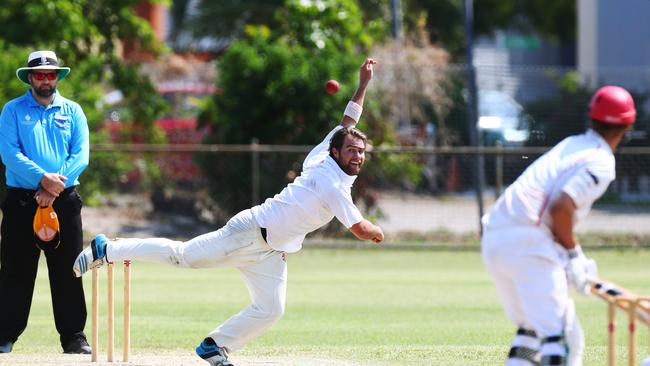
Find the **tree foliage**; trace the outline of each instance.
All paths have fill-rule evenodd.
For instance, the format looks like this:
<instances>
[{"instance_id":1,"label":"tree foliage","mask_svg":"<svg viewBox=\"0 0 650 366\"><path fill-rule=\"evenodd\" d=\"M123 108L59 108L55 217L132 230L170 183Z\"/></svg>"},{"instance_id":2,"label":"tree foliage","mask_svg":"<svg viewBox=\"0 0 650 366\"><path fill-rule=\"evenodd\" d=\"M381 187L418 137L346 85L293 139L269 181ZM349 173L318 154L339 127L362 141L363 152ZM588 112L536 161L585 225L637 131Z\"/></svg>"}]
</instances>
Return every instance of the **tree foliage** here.
<instances>
[{"instance_id":1,"label":"tree foliage","mask_svg":"<svg viewBox=\"0 0 650 366\"><path fill-rule=\"evenodd\" d=\"M577 16L576 1L560 1L556 0L552 1L544 0L529 0L521 3L523 12L530 21L528 28L536 31L549 40L561 43L573 42L577 36L576 20Z\"/></svg>"},{"instance_id":2,"label":"tree foliage","mask_svg":"<svg viewBox=\"0 0 650 366\"><path fill-rule=\"evenodd\" d=\"M221 1L199 0L196 9L200 9L191 19L187 24L195 35L201 36L205 35L233 39L243 35L245 25L265 25L271 28L280 26L274 17L275 12L284 5L284 0L233 0ZM185 11L190 13L191 9L186 8Z\"/></svg>"},{"instance_id":3,"label":"tree foliage","mask_svg":"<svg viewBox=\"0 0 650 366\"><path fill-rule=\"evenodd\" d=\"M234 40L245 36L247 26L264 26L274 31L284 27L287 22L276 17L277 11L282 11L286 14L292 12L284 0L268 0L264 1L256 0L251 1L245 0L212 1L208 0L199 0L193 9L187 0L174 0L172 8L172 14L175 26L175 35L186 30L198 38L205 37L211 37L219 39ZM386 16L390 16L388 4L385 0L364 0L360 2L364 11L358 14L360 16L366 33L371 34L375 37L385 34L389 28L384 20ZM330 9L326 2L313 1L315 11L322 9Z\"/></svg>"},{"instance_id":4,"label":"tree foliage","mask_svg":"<svg viewBox=\"0 0 650 366\"><path fill-rule=\"evenodd\" d=\"M474 31L476 36L489 35L500 29L511 29L526 32L535 32L552 41L563 43L572 42L575 38L576 20L576 10L575 1L555 0L474 0ZM239 0L219 1L201 0L195 9L188 9L188 0L174 0L174 18L179 30L190 30L195 36L202 37L206 36L234 40L244 35L245 25L264 25L273 31L283 26L283 22L277 20L272 14L286 6L283 0L261 1L249 1ZM401 0L403 30L407 35L419 32L420 26L424 23L433 43L442 47L449 51L454 59L463 59L465 48L463 0ZM385 39L391 35L393 15L392 10L392 0L357 0L365 31L376 39ZM318 1L305 1L314 4L323 3Z\"/></svg>"},{"instance_id":5,"label":"tree foliage","mask_svg":"<svg viewBox=\"0 0 650 366\"><path fill-rule=\"evenodd\" d=\"M437 44L446 49L456 58L463 58L465 47L463 0L447 0L443 1L435 0L403 0L404 30L409 33L417 31L419 25L424 21L427 30L431 36L432 43ZM515 0L483 0L474 2L474 30L477 35L490 34L495 30L507 26L514 14Z\"/></svg>"},{"instance_id":6,"label":"tree foliage","mask_svg":"<svg viewBox=\"0 0 650 366\"><path fill-rule=\"evenodd\" d=\"M278 9L274 16L279 25L275 31L263 26L249 26L245 28L246 37L235 41L219 61L219 86L224 92L214 99L213 115L205 113L203 117L215 124L208 142L227 143L249 143L254 136L261 144L282 144L315 145L340 121L342 111L357 85L358 67L362 63L373 40L364 30L359 10L354 0L330 0L311 3L295 0L287 0L284 7ZM250 157L232 155L219 160L207 158L202 161L203 171L215 182L213 195L223 209L232 213L251 205ZM304 157L261 154L261 197L269 197L276 193L301 170L300 163ZM329 95L324 92L327 79L337 79L343 87L337 94ZM367 106L364 121L373 108ZM278 171L285 171L286 175L279 175ZM376 134L383 130L378 129L372 132Z\"/></svg>"},{"instance_id":7,"label":"tree foliage","mask_svg":"<svg viewBox=\"0 0 650 366\"><path fill-rule=\"evenodd\" d=\"M339 119L340 105L353 93L356 86L356 72L372 40L364 31L355 2L350 0L332 0L306 5L300 1L290 0L275 13L275 19L282 24L276 32L262 26L248 26L247 38L234 42L219 63L219 86L225 91L215 99L217 116L217 139L231 143L248 143L251 137L258 137L261 143L308 144L316 142L330 123ZM343 89L337 94L327 97L323 94L325 81L332 78L338 79ZM254 109L249 102L254 100Z\"/></svg>"}]
</instances>

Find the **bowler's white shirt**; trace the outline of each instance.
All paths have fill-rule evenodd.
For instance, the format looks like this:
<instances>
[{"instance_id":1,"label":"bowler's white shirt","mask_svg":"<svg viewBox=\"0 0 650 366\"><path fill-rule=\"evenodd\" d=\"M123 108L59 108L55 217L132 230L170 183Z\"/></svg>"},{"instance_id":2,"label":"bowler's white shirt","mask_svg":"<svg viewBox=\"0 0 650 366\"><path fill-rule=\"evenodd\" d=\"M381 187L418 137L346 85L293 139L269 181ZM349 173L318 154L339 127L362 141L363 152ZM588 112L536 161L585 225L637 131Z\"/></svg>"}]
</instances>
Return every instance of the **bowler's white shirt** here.
<instances>
[{"instance_id":1,"label":"bowler's white shirt","mask_svg":"<svg viewBox=\"0 0 650 366\"><path fill-rule=\"evenodd\" d=\"M515 182L508 187L492 208L483 218L483 224L487 230L507 226L530 225L538 226L550 234L551 221L549 207L561 192L568 194L576 204L577 208L574 218L575 225L588 214L594 201L600 197L615 178L615 159L611 148L603 138L591 128L583 134L571 136L563 140L529 166Z\"/></svg>"},{"instance_id":2,"label":"bowler's white shirt","mask_svg":"<svg viewBox=\"0 0 650 366\"><path fill-rule=\"evenodd\" d=\"M267 229L267 242L273 249L290 253L300 250L303 240L307 234L325 225L335 217L348 228L361 221L363 217L351 199L351 187L357 176L348 176L329 155L329 142L334 133L343 127L338 125L326 136L324 140L311 151L303 163L303 170L300 176L272 198L268 198L263 204L256 206L251 209L255 218L260 226Z\"/></svg>"}]
</instances>

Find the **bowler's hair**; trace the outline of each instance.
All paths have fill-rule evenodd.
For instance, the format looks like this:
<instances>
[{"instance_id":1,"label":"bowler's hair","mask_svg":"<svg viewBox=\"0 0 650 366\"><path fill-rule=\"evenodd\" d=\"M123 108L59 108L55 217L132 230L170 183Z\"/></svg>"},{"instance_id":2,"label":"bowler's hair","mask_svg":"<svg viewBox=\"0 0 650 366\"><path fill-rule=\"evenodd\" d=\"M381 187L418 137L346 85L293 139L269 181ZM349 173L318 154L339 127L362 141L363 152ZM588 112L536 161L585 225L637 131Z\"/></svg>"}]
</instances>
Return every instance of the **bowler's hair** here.
<instances>
[{"instance_id":1,"label":"bowler's hair","mask_svg":"<svg viewBox=\"0 0 650 366\"><path fill-rule=\"evenodd\" d=\"M332 153L332 149L336 149L340 152L343 146L343 143L347 135L350 135L354 137L363 141L365 146L367 143L367 136L361 131L353 127L349 127L347 128L343 128L336 131L332 137L330 141L329 150L331 156L333 157Z\"/></svg>"}]
</instances>

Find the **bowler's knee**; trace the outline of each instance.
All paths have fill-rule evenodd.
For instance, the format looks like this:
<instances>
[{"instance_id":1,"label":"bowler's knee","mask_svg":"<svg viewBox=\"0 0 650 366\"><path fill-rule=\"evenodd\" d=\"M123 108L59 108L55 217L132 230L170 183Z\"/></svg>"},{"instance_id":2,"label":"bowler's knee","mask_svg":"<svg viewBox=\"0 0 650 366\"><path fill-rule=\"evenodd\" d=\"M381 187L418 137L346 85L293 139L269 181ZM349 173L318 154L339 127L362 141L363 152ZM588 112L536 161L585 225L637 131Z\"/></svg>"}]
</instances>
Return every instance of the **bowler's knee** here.
<instances>
[{"instance_id":1,"label":"bowler's knee","mask_svg":"<svg viewBox=\"0 0 650 366\"><path fill-rule=\"evenodd\" d=\"M255 309L256 307L256 311L263 320L272 324L280 320L284 314L285 310L284 305L280 304L273 304L275 305L261 307L253 305Z\"/></svg>"},{"instance_id":2,"label":"bowler's knee","mask_svg":"<svg viewBox=\"0 0 650 366\"><path fill-rule=\"evenodd\" d=\"M284 306L279 304L277 304L269 309L267 316L270 321L275 322L276 322L281 319L284 314L285 310Z\"/></svg>"}]
</instances>

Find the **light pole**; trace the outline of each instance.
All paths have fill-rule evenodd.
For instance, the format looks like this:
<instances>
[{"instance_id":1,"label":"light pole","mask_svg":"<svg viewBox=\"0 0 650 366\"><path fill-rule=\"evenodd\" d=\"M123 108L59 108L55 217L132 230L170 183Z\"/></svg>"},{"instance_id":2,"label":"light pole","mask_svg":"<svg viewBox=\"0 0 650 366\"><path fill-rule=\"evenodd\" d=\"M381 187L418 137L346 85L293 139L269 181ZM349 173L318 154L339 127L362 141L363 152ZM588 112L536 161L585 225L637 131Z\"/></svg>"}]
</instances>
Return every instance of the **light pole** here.
<instances>
[{"instance_id":1,"label":"light pole","mask_svg":"<svg viewBox=\"0 0 650 366\"><path fill-rule=\"evenodd\" d=\"M482 133L478 130L477 120L478 120L476 80L475 69L473 55L473 0L464 0L464 24L466 47L467 81L468 98L467 103L468 126L470 135L470 144L478 149L483 146ZM482 233L481 219L484 212L483 202L484 174L484 156L477 152L474 162L475 166L473 170L474 174L474 184L479 212L479 233Z\"/></svg>"},{"instance_id":2,"label":"light pole","mask_svg":"<svg viewBox=\"0 0 650 366\"><path fill-rule=\"evenodd\" d=\"M392 26L392 34L395 39L401 39L401 30L402 26L401 11L401 0L391 0L391 4Z\"/></svg>"}]
</instances>

